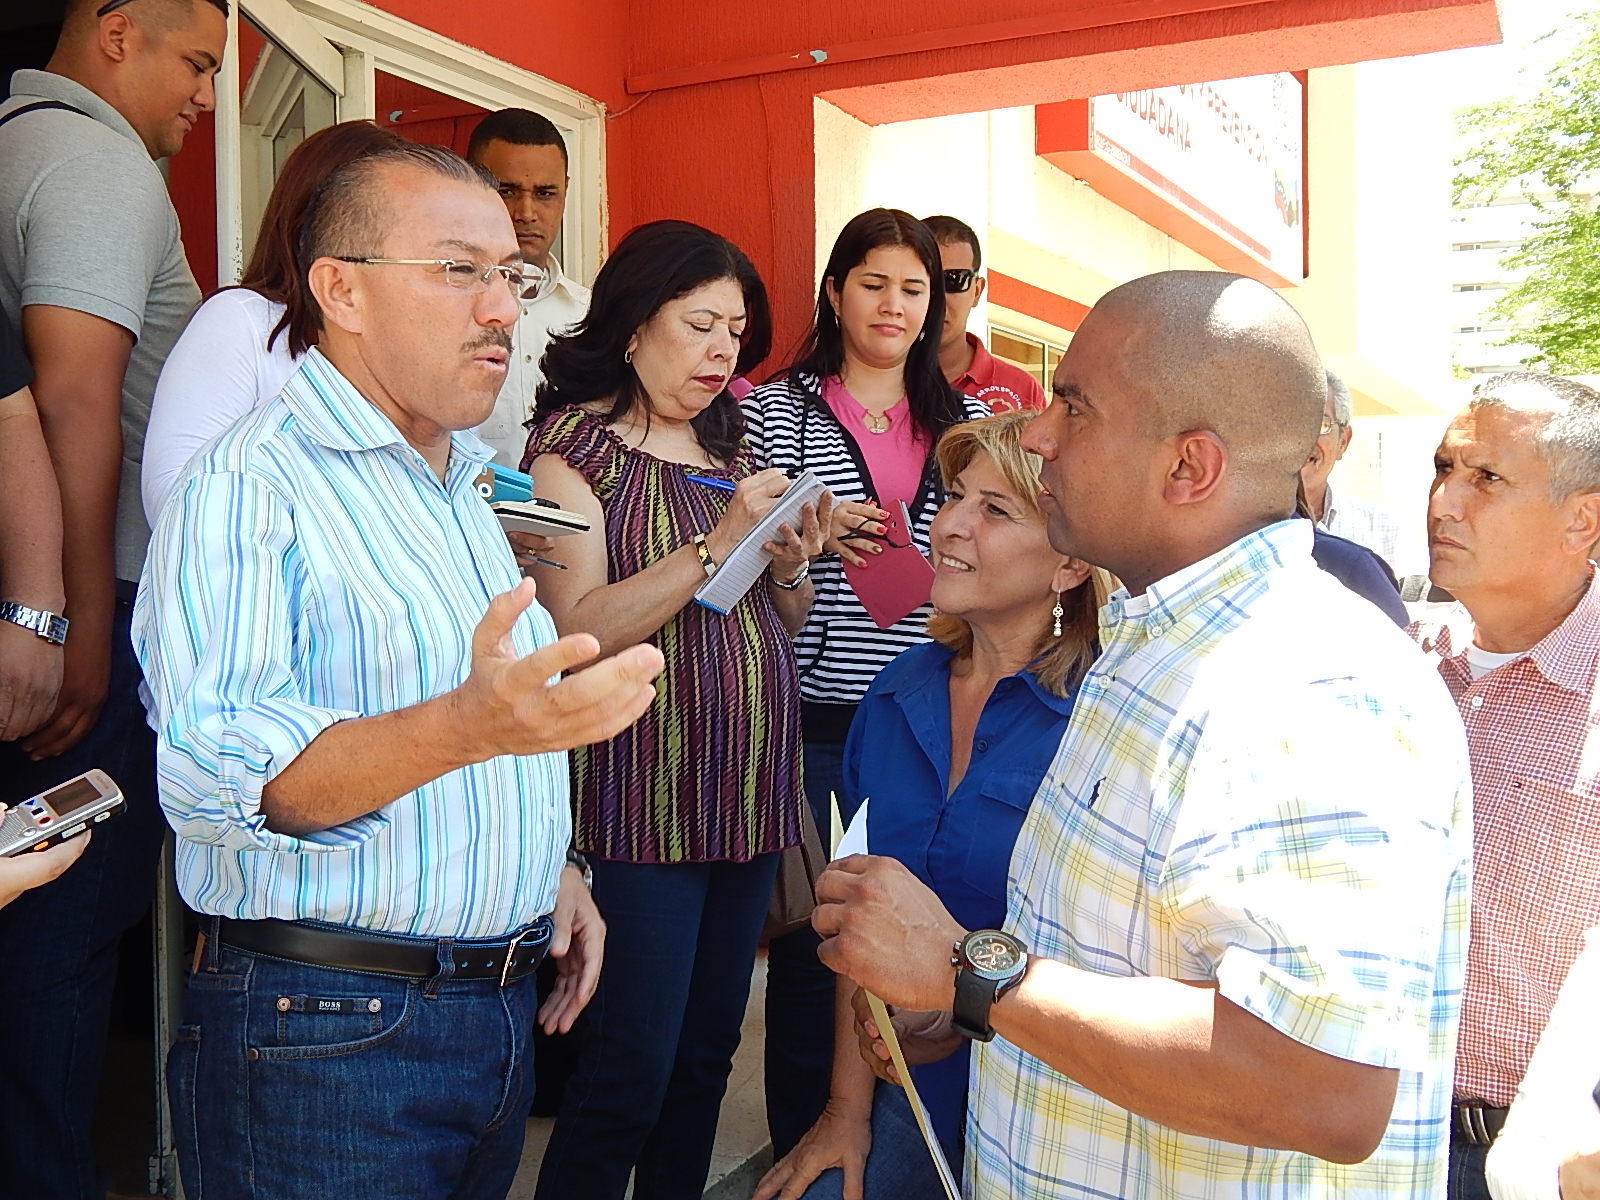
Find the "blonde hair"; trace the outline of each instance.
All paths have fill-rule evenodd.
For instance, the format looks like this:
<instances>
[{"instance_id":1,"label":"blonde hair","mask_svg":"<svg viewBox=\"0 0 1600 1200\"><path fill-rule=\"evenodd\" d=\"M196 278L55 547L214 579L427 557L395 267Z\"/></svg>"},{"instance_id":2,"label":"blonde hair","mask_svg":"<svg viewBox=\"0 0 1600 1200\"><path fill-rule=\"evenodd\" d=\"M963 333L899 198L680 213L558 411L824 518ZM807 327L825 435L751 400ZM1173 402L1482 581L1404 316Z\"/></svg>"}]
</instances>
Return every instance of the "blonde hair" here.
<instances>
[{"instance_id":1,"label":"blonde hair","mask_svg":"<svg viewBox=\"0 0 1600 1200\"><path fill-rule=\"evenodd\" d=\"M1086 672L1097 654L1098 612L1117 585L1110 573L1095 567L1081 585L1061 595L1063 616L1061 637L1054 637L1048 628L1041 627L1034 660L1028 667L1044 689L1061 698L1071 693ZM1020 498L1036 500L1042 489L1039 456L1021 449L1021 435L1034 414L1018 410L967 422L948 429L937 445L936 458L945 486L950 486L980 452L988 455L1007 484ZM928 634L960 655L969 652L973 641L970 626L964 618L938 612L928 621Z\"/></svg>"}]
</instances>

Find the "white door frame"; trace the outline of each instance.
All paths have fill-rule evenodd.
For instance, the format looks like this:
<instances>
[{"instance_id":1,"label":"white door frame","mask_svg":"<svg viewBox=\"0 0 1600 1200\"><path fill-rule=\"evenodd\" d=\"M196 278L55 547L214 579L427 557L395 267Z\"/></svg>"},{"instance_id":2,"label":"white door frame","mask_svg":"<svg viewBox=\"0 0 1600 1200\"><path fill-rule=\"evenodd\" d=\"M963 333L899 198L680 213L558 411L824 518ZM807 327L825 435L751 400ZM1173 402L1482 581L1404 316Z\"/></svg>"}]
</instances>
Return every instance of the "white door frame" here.
<instances>
[{"instance_id":1,"label":"white door frame","mask_svg":"<svg viewBox=\"0 0 1600 1200\"><path fill-rule=\"evenodd\" d=\"M380 70L485 108L530 107L544 114L557 126L567 144L571 179L563 225L566 273L579 280L592 279L604 256L606 228L605 179L605 110L602 104L576 91L357 0L239 0L250 19L335 93L338 120L374 118L375 73ZM235 283L243 269L240 125L236 14L229 17L229 42L217 79L216 168L219 284Z\"/></svg>"}]
</instances>

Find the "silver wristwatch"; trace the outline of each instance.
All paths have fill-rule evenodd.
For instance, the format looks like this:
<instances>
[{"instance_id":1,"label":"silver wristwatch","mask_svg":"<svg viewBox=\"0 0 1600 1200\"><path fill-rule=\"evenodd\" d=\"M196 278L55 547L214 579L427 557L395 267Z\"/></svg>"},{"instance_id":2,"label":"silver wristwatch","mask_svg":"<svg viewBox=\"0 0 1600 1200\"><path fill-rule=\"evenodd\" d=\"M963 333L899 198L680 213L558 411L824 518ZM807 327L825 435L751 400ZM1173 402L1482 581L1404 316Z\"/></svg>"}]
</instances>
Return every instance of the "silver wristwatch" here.
<instances>
[{"instance_id":1,"label":"silver wristwatch","mask_svg":"<svg viewBox=\"0 0 1600 1200\"><path fill-rule=\"evenodd\" d=\"M592 868L586 857L570 848L566 853L565 865L573 867L580 871L585 886L592 890L593 882L593 875Z\"/></svg>"},{"instance_id":2,"label":"silver wristwatch","mask_svg":"<svg viewBox=\"0 0 1600 1200\"><path fill-rule=\"evenodd\" d=\"M774 575L770 577L773 585L787 591L794 591L799 589L808 579L810 571L810 562L808 558L802 564L796 576L788 582L778 580Z\"/></svg>"},{"instance_id":3,"label":"silver wristwatch","mask_svg":"<svg viewBox=\"0 0 1600 1200\"><path fill-rule=\"evenodd\" d=\"M64 645L70 623L67 618L47 611L34 609L16 602L0 602L0 619L32 631L39 637L55 645Z\"/></svg>"}]
</instances>

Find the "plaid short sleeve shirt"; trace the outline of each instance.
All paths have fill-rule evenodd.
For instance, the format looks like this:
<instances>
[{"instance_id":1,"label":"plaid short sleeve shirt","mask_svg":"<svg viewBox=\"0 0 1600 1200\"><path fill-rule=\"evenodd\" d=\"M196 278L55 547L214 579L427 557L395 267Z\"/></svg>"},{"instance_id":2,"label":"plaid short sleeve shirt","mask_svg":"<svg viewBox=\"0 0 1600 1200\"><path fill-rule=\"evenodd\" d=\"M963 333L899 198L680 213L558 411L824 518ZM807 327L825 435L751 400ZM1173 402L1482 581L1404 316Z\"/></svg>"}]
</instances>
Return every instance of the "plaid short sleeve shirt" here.
<instances>
[{"instance_id":1,"label":"plaid short sleeve shirt","mask_svg":"<svg viewBox=\"0 0 1600 1200\"><path fill-rule=\"evenodd\" d=\"M1001 1039L978 1048L968 1131L968 1193L979 1200L1095 1198L1416 1197L1443 1194L1450 1080L1462 972L1469 886L1470 794L1465 741L1446 692L1393 623L1313 566L1309 521L1275 524L1150 587L1147 613L1119 592L1102 613L1102 654L1083 684L1071 723L1021 833L1012 861L1008 926L1036 954L1101 974L1214 981L1223 996L1297 1041L1334 1056L1401 1072L1396 1105L1379 1149L1362 1165L1335 1165L1301 1153L1252 1148L1176 1132L1109 1102Z\"/></svg>"},{"instance_id":2,"label":"plaid short sleeve shirt","mask_svg":"<svg viewBox=\"0 0 1600 1200\"><path fill-rule=\"evenodd\" d=\"M1459 604L1434 621L1414 623L1411 631L1446 683L1466 727L1475 797L1475 864L1471 942L1463 1004L1455 1094L1501 1106L1510 1104L1565 976L1583 945L1585 930L1600 923L1600 707L1596 695L1596 671L1600 650L1600 590L1592 583L1572 613L1533 648L1474 681L1465 656L1474 634L1471 617Z\"/></svg>"}]
</instances>

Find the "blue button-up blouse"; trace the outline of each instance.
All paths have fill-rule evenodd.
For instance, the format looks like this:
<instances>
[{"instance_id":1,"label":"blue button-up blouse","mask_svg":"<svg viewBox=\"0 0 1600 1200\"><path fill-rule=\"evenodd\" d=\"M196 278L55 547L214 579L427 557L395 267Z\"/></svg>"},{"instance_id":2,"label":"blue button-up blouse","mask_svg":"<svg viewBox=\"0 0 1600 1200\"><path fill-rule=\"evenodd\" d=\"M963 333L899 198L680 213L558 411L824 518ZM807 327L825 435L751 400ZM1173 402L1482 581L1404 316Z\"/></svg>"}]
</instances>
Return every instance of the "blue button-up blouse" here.
<instances>
[{"instance_id":1,"label":"blue button-up blouse","mask_svg":"<svg viewBox=\"0 0 1600 1200\"><path fill-rule=\"evenodd\" d=\"M977 723L968 768L952 794L949 787L951 756L950 666L954 651L935 642L907 649L880 672L860 704L846 742L843 774L845 811L853 812L867 799L867 843L872 853L897 858L937 894L950 913L968 929L1001 928L1006 915L1006 884L1012 850L1028 808L1065 732L1074 699L1053 696L1027 671L998 681ZM964 1043L956 1055L915 1069L914 1079L947 1153L957 1162L966 1106L969 1049Z\"/></svg>"}]
</instances>

